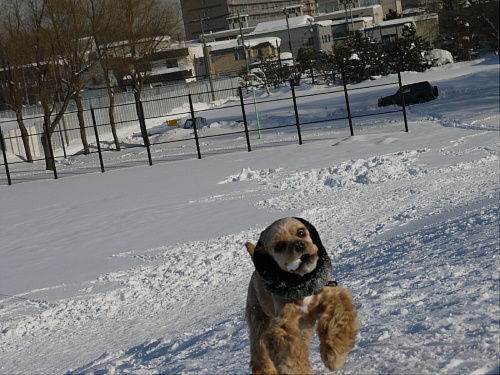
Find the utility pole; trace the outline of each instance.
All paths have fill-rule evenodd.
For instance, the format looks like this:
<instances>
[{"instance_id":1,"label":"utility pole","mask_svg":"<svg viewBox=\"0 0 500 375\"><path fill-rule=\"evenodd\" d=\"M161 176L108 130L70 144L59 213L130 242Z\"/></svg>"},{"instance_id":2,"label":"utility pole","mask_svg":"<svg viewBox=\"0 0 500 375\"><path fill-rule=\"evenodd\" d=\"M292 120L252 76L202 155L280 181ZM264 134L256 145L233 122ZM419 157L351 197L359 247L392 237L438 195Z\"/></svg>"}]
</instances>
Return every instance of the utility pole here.
<instances>
[{"instance_id":1,"label":"utility pole","mask_svg":"<svg viewBox=\"0 0 500 375\"><path fill-rule=\"evenodd\" d=\"M292 55L292 59L294 68L295 68L295 59L294 52L292 47L292 43L290 30L289 21L289 16L285 7L284 11L286 19L287 30L288 34L288 42L290 51Z\"/></svg>"},{"instance_id":2,"label":"utility pole","mask_svg":"<svg viewBox=\"0 0 500 375\"><path fill-rule=\"evenodd\" d=\"M353 36L355 33L352 12L353 0L339 0L340 4L343 4L345 11L346 27L346 31L348 35L349 33L349 22L348 9L350 14L351 25Z\"/></svg>"},{"instance_id":3,"label":"utility pole","mask_svg":"<svg viewBox=\"0 0 500 375\"><path fill-rule=\"evenodd\" d=\"M284 9L285 17L286 17L286 21L288 36L289 49L290 49L292 56L293 69L291 70L293 71L292 76L294 81L298 86L297 78L296 65L294 52L292 46L292 42L290 30L289 21L289 16L287 11L285 7Z\"/></svg>"},{"instance_id":4,"label":"utility pole","mask_svg":"<svg viewBox=\"0 0 500 375\"><path fill-rule=\"evenodd\" d=\"M238 8L237 12L239 27L242 45L245 59L246 72L247 76L250 72L246 49L244 37L242 29L241 21L240 16L240 12Z\"/></svg>"},{"instance_id":5,"label":"utility pole","mask_svg":"<svg viewBox=\"0 0 500 375\"><path fill-rule=\"evenodd\" d=\"M214 102L216 99L213 86L213 85L211 73L210 56L208 54L207 48L205 40L205 36L203 24L203 21L211 18L202 18L200 13L200 20L199 18L201 28L202 36L203 49L205 64L205 68L208 76L211 93L212 99ZM191 22L195 22L199 20L195 20Z\"/></svg>"}]
</instances>

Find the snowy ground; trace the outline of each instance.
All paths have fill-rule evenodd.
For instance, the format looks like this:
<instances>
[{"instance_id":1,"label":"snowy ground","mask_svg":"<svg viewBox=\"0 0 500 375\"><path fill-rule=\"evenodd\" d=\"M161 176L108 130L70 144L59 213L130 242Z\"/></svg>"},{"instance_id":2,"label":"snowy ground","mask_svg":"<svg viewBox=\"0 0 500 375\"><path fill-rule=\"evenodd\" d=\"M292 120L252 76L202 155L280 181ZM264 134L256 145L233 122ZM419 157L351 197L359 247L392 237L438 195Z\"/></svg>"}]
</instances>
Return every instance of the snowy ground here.
<instances>
[{"instance_id":1,"label":"snowy ground","mask_svg":"<svg viewBox=\"0 0 500 375\"><path fill-rule=\"evenodd\" d=\"M248 337L243 317L247 283L254 268L242 243L256 240L261 230L277 218L291 215L304 217L316 226L334 264L333 278L353 291L362 327L355 347L339 374L497 374L499 369L499 66L498 57L442 66L421 74L404 73L403 82L427 80L440 87L439 100L407 108L410 132L404 134L401 114L356 119L355 137L349 137L345 124L310 128L304 132L304 145L298 145L293 129L264 130L262 140L252 133L253 151L248 154L243 133L241 137L205 138L201 145L204 158L196 160L192 140L153 148L154 165L149 167L142 147L105 155L106 173L100 174L96 155L72 157L58 164L61 179L52 181L41 165L15 167L13 186L0 185L0 374L56 374L73 373L100 374L249 374ZM301 110L301 116L313 119L339 111L343 93L314 97ZM353 111L359 114L378 111L375 99L394 88L358 90ZM212 125L203 131L205 135L241 127L230 120L236 114L227 109L205 113ZM263 128L291 122L290 108L263 108ZM160 122L149 124L158 140L185 138L183 129L166 130ZM311 349L312 371L317 374L328 372L319 359L316 339ZM136 129L122 137L128 144L139 143ZM284 88L273 93L274 97L289 95Z\"/></svg>"}]
</instances>

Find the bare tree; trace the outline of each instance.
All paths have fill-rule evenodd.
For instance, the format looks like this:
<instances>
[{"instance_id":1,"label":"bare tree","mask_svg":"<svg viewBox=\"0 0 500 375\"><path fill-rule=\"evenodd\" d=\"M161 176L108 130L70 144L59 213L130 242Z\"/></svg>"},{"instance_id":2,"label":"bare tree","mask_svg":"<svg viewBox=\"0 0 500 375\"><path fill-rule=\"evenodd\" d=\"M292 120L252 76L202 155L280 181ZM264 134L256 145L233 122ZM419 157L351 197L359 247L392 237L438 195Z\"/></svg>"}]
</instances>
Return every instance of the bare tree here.
<instances>
[{"instance_id":1,"label":"bare tree","mask_svg":"<svg viewBox=\"0 0 500 375\"><path fill-rule=\"evenodd\" d=\"M95 43L95 51L97 54L97 58L102 69L105 83L109 100L108 114L116 151L120 151L121 148L117 133L114 112L115 104L114 93L114 89L111 78L112 72L112 59L110 59L110 55L112 48L113 42L117 40L118 36L119 25L115 21L113 14L113 0L87 0L84 4L85 10L85 14L90 23L91 34Z\"/></svg>"},{"instance_id":2,"label":"bare tree","mask_svg":"<svg viewBox=\"0 0 500 375\"><path fill-rule=\"evenodd\" d=\"M88 59L88 54L92 47L92 39L88 37L90 30L88 20L84 15L84 10L79 0L47 0L47 13L54 38L53 41L62 81L63 88L66 92L71 93L71 98L75 103L77 107L77 114L83 148L86 155L90 153L89 145L87 139L84 119L83 114L83 107L80 93L88 82L84 78L84 72L89 69L93 61Z\"/></svg>"},{"instance_id":3,"label":"bare tree","mask_svg":"<svg viewBox=\"0 0 500 375\"><path fill-rule=\"evenodd\" d=\"M147 78L151 76L152 66L156 53L168 47L171 35L175 35L180 24L178 11L171 4L161 0L123 0L115 4L116 20L121 27L119 36L122 42L118 46L115 56L119 57L117 60L124 75L124 79L132 88L136 104L136 108L145 144L149 144L141 103L141 94Z\"/></svg>"},{"instance_id":4,"label":"bare tree","mask_svg":"<svg viewBox=\"0 0 500 375\"><path fill-rule=\"evenodd\" d=\"M26 82L22 78L26 62L23 58L23 52L19 38L23 23L23 15L21 11L19 1L15 0L5 0L0 6L3 17L1 27L3 31L0 35L0 67L2 68L4 77L9 89L9 99L6 103L7 107L15 112L17 121L21 134L22 141L26 156L26 161L32 163L33 159L29 139L29 133L25 125L23 117L23 107L28 98L23 99L26 91Z\"/></svg>"},{"instance_id":5,"label":"bare tree","mask_svg":"<svg viewBox=\"0 0 500 375\"><path fill-rule=\"evenodd\" d=\"M26 52L28 60L32 62L29 71L36 84L37 89L36 96L43 110L44 126L44 134L41 138L46 162L46 168L52 171L55 167L52 156L51 138L55 130L75 93L76 81L84 71L74 66L61 54L63 50L61 43L66 32L60 24L56 27L56 18L50 13L54 12L55 6L52 2L58 0L23 0L23 12L27 17L21 37L22 42L21 46ZM67 74L70 70L74 74Z\"/></svg>"}]
</instances>

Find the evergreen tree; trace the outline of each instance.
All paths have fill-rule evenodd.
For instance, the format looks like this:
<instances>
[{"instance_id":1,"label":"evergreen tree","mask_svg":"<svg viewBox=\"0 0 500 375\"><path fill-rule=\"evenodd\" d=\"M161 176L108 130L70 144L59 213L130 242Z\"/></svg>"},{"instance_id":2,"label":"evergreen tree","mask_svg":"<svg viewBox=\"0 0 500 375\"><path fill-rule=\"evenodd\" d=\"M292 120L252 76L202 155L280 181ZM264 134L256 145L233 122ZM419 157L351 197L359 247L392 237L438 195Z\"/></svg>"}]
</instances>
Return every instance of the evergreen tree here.
<instances>
[{"instance_id":1,"label":"evergreen tree","mask_svg":"<svg viewBox=\"0 0 500 375\"><path fill-rule=\"evenodd\" d=\"M397 65L401 71L414 71L421 72L427 70L431 65L423 56L425 52L431 49L430 43L423 38L416 35L416 29L411 23L404 26L402 35L393 45L386 55L387 62L391 67Z\"/></svg>"},{"instance_id":2,"label":"evergreen tree","mask_svg":"<svg viewBox=\"0 0 500 375\"><path fill-rule=\"evenodd\" d=\"M299 65L301 72L308 72L313 67L314 61L318 60L320 56L320 52L316 50L313 46L306 46L300 48L298 52L296 60Z\"/></svg>"},{"instance_id":3,"label":"evergreen tree","mask_svg":"<svg viewBox=\"0 0 500 375\"><path fill-rule=\"evenodd\" d=\"M335 80L336 63L335 62L333 53L324 52L320 52L319 56L315 64L315 69L322 75L326 85L330 85L331 82Z\"/></svg>"},{"instance_id":4,"label":"evergreen tree","mask_svg":"<svg viewBox=\"0 0 500 375\"><path fill-rule=\"evenodd\" d=\"M347 62L347 71L351 82L359 82L368 79L372 76L382 74L383 66L381 58L382 58L382 48L380 43L369 41L371 40L359 32L357 32L354 37L349 40L348 45L350 49L351 55Z\"/></svg>"}]
</instances>

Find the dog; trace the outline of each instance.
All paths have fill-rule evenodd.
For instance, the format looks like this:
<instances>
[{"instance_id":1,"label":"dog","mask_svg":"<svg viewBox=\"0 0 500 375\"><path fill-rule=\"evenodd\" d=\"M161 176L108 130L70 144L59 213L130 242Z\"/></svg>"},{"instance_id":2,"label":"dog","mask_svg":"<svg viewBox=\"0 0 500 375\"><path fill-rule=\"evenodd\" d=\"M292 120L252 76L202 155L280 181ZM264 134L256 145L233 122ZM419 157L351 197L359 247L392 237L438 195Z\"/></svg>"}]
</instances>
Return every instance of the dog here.
<instances>
[{"instance_id":1,"label":"dog","mask_svg":"<svg viewBox=\"0 0 500 375\"><path fill-rule=\"evenodd\" d=\"M289 218L277 220L262 232L256 245L250 242L244 244L251 257L255 267L248 289L246 308L246 319L249 329L251 364L252 374L308 374L310 365L309 358L310 341L315 327L319 338L321 359L329 370L341 369L349 351L353 348L359 327L355 303L349 290L338 286L331 279L332 267L330 259L322 244L318 233L312 224L301 218Z\"/></svg>"}]
</instances>

